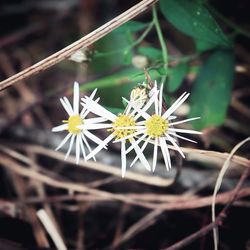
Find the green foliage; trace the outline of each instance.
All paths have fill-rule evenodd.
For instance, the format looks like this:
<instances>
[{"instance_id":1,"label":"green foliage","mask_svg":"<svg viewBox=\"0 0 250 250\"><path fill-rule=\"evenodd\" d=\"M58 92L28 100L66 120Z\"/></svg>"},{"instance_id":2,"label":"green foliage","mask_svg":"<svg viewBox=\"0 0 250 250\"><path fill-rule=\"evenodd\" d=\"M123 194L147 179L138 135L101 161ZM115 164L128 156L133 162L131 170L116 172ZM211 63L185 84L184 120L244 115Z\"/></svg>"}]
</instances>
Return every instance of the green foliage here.
<instances>
[{"instance_id":1,"label":"green foliage","mask_svg":"<svg viewBox=\"0 0 250 250\"><path fill-rule=\"evenodd\" d=\"M163 14L168 21L172 23L175 27L185 34L191 36L195 41L197 48L197 50L202 51L218 47L228 48L232 46L231 42L230 42L209 12L202 3L201 1L193 0L160 0L160 9Z\"/></svg>"},{"instance_id":2,"label":"green foliage","mask_svg":"<svg viewBox=\"0 0 250 250\"><path fill-rule=\"evenodd\" d=\"M90 90L98 88L98 94L101 98L101 101L111 108L124 108L124 105L122 103L122 97L128 98L131 90L139 83L141 83L145 80L145 76L142 70L140 70L133 68L127 68L129 69L122 70L118 72L84 84L80 86L80 90ZM155 70L151 70L150 74L153 79L159 78L159 73Z\"/></svg>"},{"instance_id":3,"label":"green foliage","mask_svg":"<svg viewBox=\"0 0 250 250\"><path fill-rule=\"evenodd\" d=\"M167 84L167 87L169 92L173 92L177 90L181 85L184 79L186 74L188 73L188 68L189 70L188 64L185 62L183 62L176 65L176 66L170 69L169 70L169 76Z\"/></svg>"},{"instance_id":4,"label":"green foliage","mask_svg":"<svg viewBox=\"0 0 250 250\"><path fill-rule=\"evenodd\" d=\"M111 107L107 106L104 106L105 108L114 114L118 115L119 114L124 112L124 109L120 108Z\"/></svg>"},{"instance_id":5,"label":"green foliage","mask_svg":"<svg viewBox=\"0 0 250 250\"><path fill-rule=\"evenodd\" d=\"M190 72L198 76L194 84L191 97L191 117L196 116L201 116L201 119L192 124L198 129L202 129L209 126L219 125L223 124L230 98L233 81L233 77L234 59L231 51L232 43L223 32L205 6L204 1L196 0L160 0L160 9L166 19L180 31L189 36L193 39L197 49L192 54L178 58L180 62L172 68L167 68L169 58L164 38L157 15L156 8L153 9L151 22L147 23L132 21L128 22L106 36L96 44L96 51L92 63L92 70L97 72L110 70L119 67L130 66L132 63L132 57L135 52L139 54L144 55L149 59L150 63L148 70L152 79L157 80L161 79L163 82L167 77L167 84L165 87L168 93L172 93L180 88L186 75ZM84 89L92 89L98 87L102 102L111 110L116 113L121 111L124 107L121 101L122 96L129 98L129 91L138 83L145 81L145 76L143 70L129 68L116 73L88 83L81 87ZM155 28L160 49L149 43L145 46L143 42L146 36L152 28ZM213 49L212 53L202 66L193 65L188 62L199 57L203 52ZM166 100L170 102L169 95Z\"/></svg>"},{"instance_id":6,"label":"green foliage","mask_svg":"<svg viewBox=\"0 0 250 250\"><path fill-rule=\"evenodd\" d=\"M123 34L127 32L128 31L132 33L134 33L142 30L145 29L148 24L146 23L135 21L130 21L128 22L127 22L121 26L114 30L114 32L118 33L122 33Z\"/></svg>"},{"instance_id":7,"label":"green foliage","mask_svg":"<svg viewBox=\"0 0 250 250\"><path fill-rule=\"evenodd\" d=\"M166 76L168 74L168 70L164 67L162 67L154 69L157 71L160 76Z\"/></svg>"},{"instance_id":8,"label":"green foliage","mask_svg":"<svg viewBox=\"0 0 250 250\"><path fill-rule=\"evenodd\" d=\"M132 60L133 55L131 51L132 50L125 50L123 54L123 63L126 65L130 65Z\"/></svg>"},{"instance_id":9,"label":"green foliage","mask_svg":"<svg viewBox=\"0 0 250 250\"><path fill-rule=\"evenodd\" d=\"M123 63L128 59L124 59L129 55L124 54L124 49L120 50L121 48L125 48L130 45L130 41L127 40L129 39L124 39L124 36L121 34L112 32L106 36L95 44L95 48L97 52L95 54L91 64L92 71L100 73L109 70L110 68L122 66L126 63ZM119 49L119 53L115 53L113 52ZM104 53L101 51L108 51L108 53Z\"/></svg>"},{"instance_id":10,"label":"green foliage","mask_svg":"<svg viewBox=\"0 0 250 250\"><path fill-rule=\"evenodd\" d=\"M192 90L191 101L191 108L190 117L200 116L202 118L194 122L193 124L196 129L202 129L210 126L223 124L226 114L227 110L230 100L233 81L234 65L234 56L232 51L219 50L215 52L208 57L200 71L194 85Z\"/></svg>"},{"instance_id":11,"label":"green foliage","mask_svg":"<svg viewBox=\"0 0 250 250\"><path fill-rule=\"evenodd\" d=\"M138 69L129 68L131 69L125 69L107 76L101 78L96 80L91 81L80 86L80 90L91 90L97 88L109 88L113 86L121 85L125 84L132 83L132 82L131 78L140 71L136 70ZM142 76L141 76L137 78L139 79L137 80L141 80Z\"/></svg>"},{"instance_id":12,"label":"green foliage","mask_svg":"<svg viewBox=\"0 0 250 250\"><path fill-rule=\"evenodd\" d=\"M162 58L162 51L159 49L152 47L139 47L138 49L138 53L144 55L150 59L151 60L161 60Z\"/></svg>"}]
</instances>

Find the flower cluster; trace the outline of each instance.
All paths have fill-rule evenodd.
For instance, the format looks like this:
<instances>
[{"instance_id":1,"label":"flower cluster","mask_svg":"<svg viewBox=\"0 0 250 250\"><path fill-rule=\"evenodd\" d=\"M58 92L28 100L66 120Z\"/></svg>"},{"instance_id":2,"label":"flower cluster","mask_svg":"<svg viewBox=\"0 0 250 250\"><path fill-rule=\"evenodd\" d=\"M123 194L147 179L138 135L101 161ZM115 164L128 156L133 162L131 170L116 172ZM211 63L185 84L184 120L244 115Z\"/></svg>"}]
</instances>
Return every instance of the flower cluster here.
<instances>
[{"instance_id":1,"label":"flower cluster","mask_svg":"<svg viewBox=\"0 0 250 250\"><path fill-rule=\"evenodd\" d=\"M130 100L122 98L127 105L123 113L116 115L109 111L98 103L99 98L95 98L96 88L92 94L81 99L82 108L80 112L79 105L80 101L79 92L79 84L75 81L74 86L73 108L66 97L59 99L68 115L68 119L62 121L63 124L53 128L52 131L57 132L65 130L69 132L56 149L56 151L69 141L69 147L65 156L65 160L69 156L75 141L76 163L78 165L81 153L85 160L95 159L95 155L103 149L107 149L108 144L111 142L121 144L121 163L122 177L126 176L125 175L127 163L126 156L133 150L136 155L130 166L132 166L139 160L148 171L155 171L157 161L158 149L160 147L167 170L171 169L171 162L169 150L169 145L181 154L182 157L185 157L180 147L179 148L177 138L196 143L180 134L201 134L197 131L178 128L174 126L193 120L200 118L198 117L178 121L174 121L177 117L173 114L182 104L188 97L189 93L184 93L166 110L163 109L163 85L158 89L156 82L153 88L149 90L143 85L133 90L130 96ZM144 155L145 150L149 144L153 144L153 160L151 164ZM105 128L110 134L103 140L97 137L92 131ZM88 139L98 145L92 151ZM97 117L91 118L86 118L90 112Z\"/></svg>"}]
</instances>

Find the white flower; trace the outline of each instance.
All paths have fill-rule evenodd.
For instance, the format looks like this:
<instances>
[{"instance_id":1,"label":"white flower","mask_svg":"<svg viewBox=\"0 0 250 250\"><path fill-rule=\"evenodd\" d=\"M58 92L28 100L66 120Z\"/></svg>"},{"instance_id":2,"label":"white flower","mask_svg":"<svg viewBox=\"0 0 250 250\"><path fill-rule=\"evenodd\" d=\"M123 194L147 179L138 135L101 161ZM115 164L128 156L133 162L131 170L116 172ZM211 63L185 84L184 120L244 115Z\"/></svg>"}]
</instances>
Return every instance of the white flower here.
<instances>
[{"instance_id":1,"label":"white flower","mask_svg":"<svg viewBox=\"0 0 250 250\"><path fill-rule=\"evenodd\" d=\"M164 161L168 171L171 167L171 163L168 145L167 142L172 144L175 149L180 153L182 157L185 157L182 151L178 145L175 137L195 143L196 142L178 134L179 133L197 134L201 134L201 132L191 130L175 128L172 126L201 118L197 117L174 122L172 121L177 118L171 115L177 110L188 97L190 93L183 93L173 104L170 108L163 112L162 105L163 85L161 85L159 95L153 95L149 100L150 105L154 102L154 114L150 114L146 111L151 107L146 104L141 110L135 105L125 99L124 100L130 104L138 113L144 120L137 123L139 130L136 134L132 134L125 138L120 139L120 141L136 136L138 138L134 144L130 148L126 153L133 149L133 147L138 146L142 141L144 142L141 148L142 153L148 144L149 143L154 144L153 157L152 169L154 172L157 162L158 146L160 146L163 155ZM132 166L137 161L140 156L138 154L130 165Z\"/></svg>"},{"instance_id":2,"label":"white flower","mask_svg":"<svg viewBox=\"0 0 250 250\"><path fill-rule=\"evenodd\" d=\"M123 114L115 115L88 97L84 97L86 98L82 98L83 103L81 104L84 106L90 111L100 117L111 122L109 123L101 125L106 127L111 133L108 137L91 152L86 158L87 160L91 158L101 150L106 144L115 139L114 143L121 140L121 163L122 177L126 176L125 175L126 169L126 158L127 152L130 152L132 146L141 161L147 170L151 171L151 168L147 160L141 151L139 147L135 142L135 136L141 133L141 126L139 126L137 121L140 116L135 109L133 109L131 103L139 109L143 104L142 99L137 100L133 100L129 102ZM155 87L150 94L155 98L151 98L149 102L146 104L142 110L147 108L151 106L154 100L158 95L158 91ZM132 145L126 150L126 145L128 142ZM129 137L129 140L125 139Z\"/></svg>"},{"instance_id":3,"label":"white flower","mask_svg":"<svg viewBox=\"0 0 250 250\"><path fill-rule=\"evenodd\" d=\"M65 110L69 116L67 120L62 120L63 124L52 128L52 132L68 131L68 133L56 149L58 150L70 139L69 147L65 156L65 160L67 159L72 149L74 143L75 141L76 160L76 164L78 164L80 159L80 151L81 151L84 159L86 160L86 152L85 147L87 147L88 151L91 152L91 148L87 140L87 138L98 144L103 143L100 139L88 130L102 128L101 124L98 124L106 120L102 118L95 118L85 119L89 112L84 106L81 112L79 112L79 85L76 81L74 84L73 107L71 105L69 101L66 97L60 98L60 100ZM89 98L92 100L96 92L96 89ZM92 102L96 103L99 99Z\"/></svg>"}]
</instances>

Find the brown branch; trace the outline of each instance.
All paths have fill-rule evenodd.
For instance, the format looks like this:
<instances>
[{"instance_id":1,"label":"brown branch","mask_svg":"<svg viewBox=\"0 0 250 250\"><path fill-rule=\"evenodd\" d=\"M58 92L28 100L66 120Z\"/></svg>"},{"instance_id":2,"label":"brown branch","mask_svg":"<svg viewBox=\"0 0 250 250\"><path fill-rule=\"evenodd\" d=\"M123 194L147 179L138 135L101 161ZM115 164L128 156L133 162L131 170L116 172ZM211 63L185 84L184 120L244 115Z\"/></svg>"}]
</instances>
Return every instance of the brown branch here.
<instances>
[{"instance_id":1,"label":"brown branch","mask_svg":"<svg viewBox=\"0 0 250 250\"><path fill-rule=\"evenodd\" d=\"M0 91L4 89L21 80L23 80L33 75L35 75L43 71L48 68L49 68L65 59L81 48L86 47L92 44L126 22L138 15L142 12L146 10L152 5L159 0L143 0L118 16L85 36L73 43L59 51L20 72L5 80L0 83Z\"/></svg>"}]
</instances>

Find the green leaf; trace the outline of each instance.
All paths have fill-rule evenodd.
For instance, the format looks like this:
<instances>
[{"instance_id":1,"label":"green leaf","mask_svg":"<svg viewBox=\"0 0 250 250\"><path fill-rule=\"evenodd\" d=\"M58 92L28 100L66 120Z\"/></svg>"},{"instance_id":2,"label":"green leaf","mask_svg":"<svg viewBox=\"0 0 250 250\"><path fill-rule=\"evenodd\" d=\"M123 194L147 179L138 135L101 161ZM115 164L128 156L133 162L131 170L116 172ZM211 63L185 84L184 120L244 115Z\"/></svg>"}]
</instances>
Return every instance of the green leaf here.
<instances>
[{"instance_id":1,"label":"green leaf","mask_svg":"<svg viewBox=\"0 0 250 250\"><path fill-rule=\"evenodd\" d=\"M115 107L105 106L104 107L112 113L118 115L119 113L123 113L124 111L124 109Z\"/></svg>"},{"instance_id":2,"label":"green leaf","mask_svg":"<svg viewBox=\"0 0 250 250\"><path fill-rule=\"evenodd\" d=\"M138 53L144 55L150 59L153 60L158 60L162 59L162 54L161 50L158 49L153 47L139 47L138 49Z\"/></svg>"},{"instance_id":3,"label":"green leaf","mask_svg":"<svg viewBox=\"0 0 250 250\"><path fill-rule=\"evenodd\" d=\"M192 123L196 129L202 129L211 126L224 124L223 123L226 116L228 106L230 102L231 96L231 92L233 83L234 69L234 56L232 51L219 50L212 54L205 62L198 75L193 87L191 97L191 108L190 117L200 116L202 118Z\"/></svg>"},{"instance_id":4,"label":"green leaf","mask_svg":"<svg viewBox=\"0 0 250 250\"><path fill-rule=\"evenodd\" d=\"M167 20L171 23L178 29L184 33L192 37L195 41L198 51L204 51L212 48L219 47L227 48L232 47L231 41L226 37L221 29L215 20L209 12L202 3L202 1L192 0L160 0L160 7L161 11Z\"/></svg>"},{"instance_id":5,"label":"green leaf","mask_svg":"<svg viewBox=\"0 0 250 250\"><path fill-rule=\"evenodd\" d=\"M168 70L164 67L162 67L154 69L159 73L160 76L166 76L168 74Z\"/></svg>"},{"instance_id":6,"label":"green leaf","mask_svg":"<svg viewBox=\"0 0 250 250\"><path fill-rule=\"evenodd\" d=\"M98 95L101 99L100 102L110 107L124 108L122 101L122 97L129 98L131 90L140 83L145 82L145 76L143 71L133 68L127 68L111 75L102 77L102 78L85 83L80 86L80 90L83 91L91 90L97 88L98 88ZM154 70L150 70L150 75L152 79L156 79L160 75Z\"/></svg>"},{"instance_id":7,"label":"green leaf","mask_svg":"<svg viewBox=\"0 0 250 250\"><path fill-rule=\"evenodd\" d=\"M132 55L133 57L132 52L131 50L126 50L126 52L125 50L123 54L124 58L123 56L123 61L125 65L130 65L132 60Z\"/></svg>"},{"instance_id":8,"label":"green leaf","mask_svg":"<svg viewBox=\"0 0 250 250\"><path fill-rule=\"evenodd\" d=\"M181 84L183 81L185 76L188 72L189 68L187 63L185 62L177 64L175 67L174 67L169 70L169 76L167 85L168 89L169 92L173 92L177 90L181 85Z\"/></svg>"},{"instance_id":9,"label":"green leaf","mask_svg":"<svg viewBox=\"0 0 250 250\"><path fill-rule=\"evenodd\" d=\"M124 39L124 35L117 33L112 32L107 35L95 43L95 49L100 52L98 52L92 61L90 65L92 71L97 72L100 74L100 72L105 72L113 68L118 67L124 65L124 59L123 55L125 48L126 48L130 45L130 41L126 39ZM112 53L116 51L119 49L120 53ZM98 56L98 55L102 55L103 56Z\"/></svg>"},{"instance_id":10,"label":"green leaf","mask_svg":"<svg viewBox=\"0 0 250 250\"><path fill-rule=\"evenodd\" d=\"M114 32L123 33L129 31L134 33L142 30L149 24L147 23L146 23L135 21L130 21L128 22L127 22L118 28L114 30Z\"/></svg>"}]
</instances>

